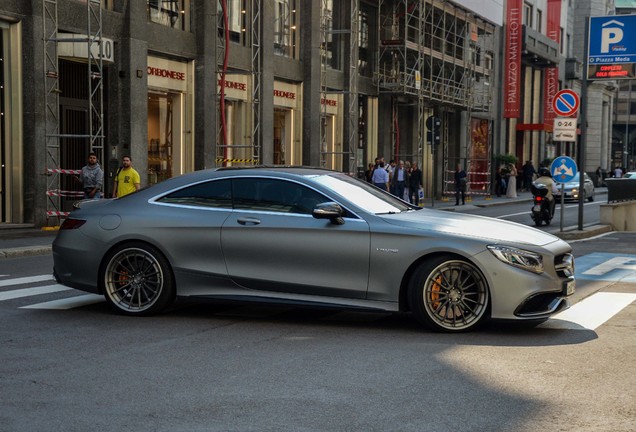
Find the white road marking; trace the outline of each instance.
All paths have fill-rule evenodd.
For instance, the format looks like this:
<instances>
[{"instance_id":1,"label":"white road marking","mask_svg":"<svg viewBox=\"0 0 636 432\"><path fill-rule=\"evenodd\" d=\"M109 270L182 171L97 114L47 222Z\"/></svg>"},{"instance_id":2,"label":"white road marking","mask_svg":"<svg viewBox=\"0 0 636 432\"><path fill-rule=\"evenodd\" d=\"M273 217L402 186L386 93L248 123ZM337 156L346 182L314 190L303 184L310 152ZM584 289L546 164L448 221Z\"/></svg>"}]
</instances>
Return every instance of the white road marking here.
<instances>
[{"instance_id":1,"label":"white road marking","mask_svg":"<svg viewBox=\"0 0 636 432\"><path fill-rule=\"evenodd\" d=\"M21 307L21 309L36 309L59 310L66 310L74 308L81 307L105 301L103 296L95 294L88 294L69 298L35 304Z\"/></svg>"},{"instance_id":2,"label":"white road marking","mask_svg":"<svg viewBox=\"0 0 636 432\"><path fill-rule=\"evenodd\" d=\"M577 303L570 308L555 315L546 322L540 325L539 328L563 329L594 330L600 326L633 302L636 301L636 293L623 293L599 292Z\"/></svg>"},{"instance_id":3,"label":"white road marking","mask_svg":"<svg viewBox=\"0 0 636 432\"><path fill-rule=\"evenodd\" d=\"M17 285L31 283L46 281L50 280L54 280L53 275L41 275L26 277L17 278L4 280L0 281L0 287L8 286L13 285Z\"/></svg>"},{"instance_id":4,"label":"white road marking","mask_svg":"<svg viewBox=\"0 0 636 432\"><path fill-rule=\"evenodd\" d=\"M636 260L633 256L629 257L622 256L618 256L610 259L598 265L583 272L584 275L603 275L611 271L627 269L628 270L636 270L636 264L627 264L630 263L636 263Z\"/></svg>"},{"instance_id":5,"label":"white road marking","mask_svg":"<svg viewBox=\"0 0 636 432\"><path fill-rule=\"evenodd\" d=\"M51 293L63 291L72 289L71 288L58 284L53 285L43 286L38 287L28 288L8 291L4 292L0 292L0 301L4 301L19 298L31 296Z\"/></svg>"},{"instance_id":6,"label":"white road marking","mask_svg":"<svg viewBox=\"0 0 636 432\"><path fill-rule=\"evenodd\" d=\"M504 218L522 215L530 214L530 211L525 211L523 212L515 213L511 214L503 215L496 216L495 218L503 219ZM584 203L584 206L593 205L599 205L603 203L596 201L598 202L590 202ZM561 210L560 203L560 202L556 204L555 211L555 215ZM578 208L578 204L573 204L575 205L566 205L565 207L566 209L575 207Z\"/></svg>"}]
</instances>

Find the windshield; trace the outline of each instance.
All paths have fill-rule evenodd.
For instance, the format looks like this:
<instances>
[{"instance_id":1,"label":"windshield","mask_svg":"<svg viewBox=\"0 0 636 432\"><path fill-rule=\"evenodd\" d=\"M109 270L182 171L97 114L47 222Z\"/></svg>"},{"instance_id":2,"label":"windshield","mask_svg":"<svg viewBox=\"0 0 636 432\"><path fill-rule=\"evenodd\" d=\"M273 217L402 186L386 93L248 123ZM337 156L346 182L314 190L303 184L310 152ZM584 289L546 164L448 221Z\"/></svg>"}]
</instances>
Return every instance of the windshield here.
<instances>
[{"instance_id":1,"label":"windshield","mask_svg":"<svg viewBox=\"0 0 636 432\"><path fill-rule=\"evenodd\" d=\"M325 175L314 178L316 182L346 199L358 207L373 214L392 214L410 210L415 210L416 208L397 198L363 181L344 175Z\"/></svg>"}]
</instances>

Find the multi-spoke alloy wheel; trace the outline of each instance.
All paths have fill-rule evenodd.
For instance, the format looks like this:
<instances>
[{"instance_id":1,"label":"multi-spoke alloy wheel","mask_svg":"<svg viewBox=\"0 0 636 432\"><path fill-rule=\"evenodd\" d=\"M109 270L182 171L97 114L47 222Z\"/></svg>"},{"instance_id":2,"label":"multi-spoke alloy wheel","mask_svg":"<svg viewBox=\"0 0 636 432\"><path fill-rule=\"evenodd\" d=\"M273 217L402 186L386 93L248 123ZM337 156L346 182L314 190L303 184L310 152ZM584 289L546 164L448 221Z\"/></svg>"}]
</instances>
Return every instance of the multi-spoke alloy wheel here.
<instances>
[{"instance_id":1,"label":"multi-spoke alloy wheel","mask_svg":"<svg viewBox=\"0 0 636 432\"><path fill-rule=\"evenodd\" d=\"M437 330L449 332L457 332L470 330L476 326L486 317L489 303L489 292L487 284L480 271L472 264L464 260L447 257L439 257L431 261L423 263L416 271L410 281L409 288L411 308L416 318L421 322Z\"/></svg>"},{"instance_id":2,"label":"multi-spoke alloy wheel","mask_svg":"<svg viewBox=\"0 0 636 432\"><path fill-rule=\"evenodd\" d=\"M105 298L119 312L132 315L149 315L160 311L168 305L174 298L174 287L172 274L169 264L160 252L153 247L142 243L122 245L112 252L107 259L103 277Z\"/></svg>"}]
</instances>

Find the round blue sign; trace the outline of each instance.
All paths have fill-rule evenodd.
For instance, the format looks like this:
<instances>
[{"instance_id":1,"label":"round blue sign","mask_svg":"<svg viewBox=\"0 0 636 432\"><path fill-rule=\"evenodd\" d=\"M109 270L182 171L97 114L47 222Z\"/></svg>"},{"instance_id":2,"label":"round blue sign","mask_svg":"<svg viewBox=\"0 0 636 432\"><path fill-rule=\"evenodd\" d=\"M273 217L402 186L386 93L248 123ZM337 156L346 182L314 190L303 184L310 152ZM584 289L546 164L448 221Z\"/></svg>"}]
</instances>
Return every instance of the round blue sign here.
<instances>
[{"instance_id":1,"label":"round blue sign","mask_svg":"<svg viewBox=\"0 0 636 432\"><path fill-rule=\"evenodd\" d=\"M577 172L577 167L576 163L572 158L565 156L560 156L555 159L552 163L550 169L554 181L561 183L566 183L572 180L576 176Z\"/></svg>"}]
</instances>

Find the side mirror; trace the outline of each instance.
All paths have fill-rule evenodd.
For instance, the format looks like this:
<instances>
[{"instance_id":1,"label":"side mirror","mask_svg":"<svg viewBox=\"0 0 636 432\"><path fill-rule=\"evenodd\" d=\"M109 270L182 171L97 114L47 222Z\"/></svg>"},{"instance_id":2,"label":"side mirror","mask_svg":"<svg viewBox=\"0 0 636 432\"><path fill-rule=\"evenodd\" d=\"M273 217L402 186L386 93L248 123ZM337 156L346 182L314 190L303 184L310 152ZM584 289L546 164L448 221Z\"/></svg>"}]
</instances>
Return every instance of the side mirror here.
<instances>
[{"instance_id":1,"label":"side mirror","mask_svg":"<svg viewBox=\"0 0 636 432\"><path fill-rule=\"evenodd\" d=\"M318 204L312 211L312 216L317 219L328 219L334 224L339 225L343 225L344 223L343 217L345 213L344 209L338 204L334 202L327 202Z\"/></svg>"}]
</instances>

